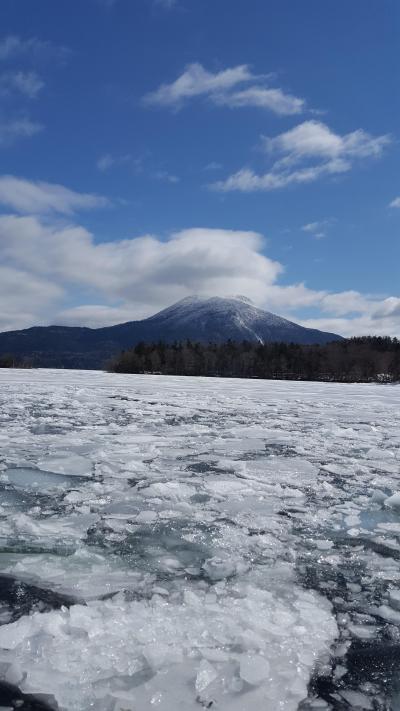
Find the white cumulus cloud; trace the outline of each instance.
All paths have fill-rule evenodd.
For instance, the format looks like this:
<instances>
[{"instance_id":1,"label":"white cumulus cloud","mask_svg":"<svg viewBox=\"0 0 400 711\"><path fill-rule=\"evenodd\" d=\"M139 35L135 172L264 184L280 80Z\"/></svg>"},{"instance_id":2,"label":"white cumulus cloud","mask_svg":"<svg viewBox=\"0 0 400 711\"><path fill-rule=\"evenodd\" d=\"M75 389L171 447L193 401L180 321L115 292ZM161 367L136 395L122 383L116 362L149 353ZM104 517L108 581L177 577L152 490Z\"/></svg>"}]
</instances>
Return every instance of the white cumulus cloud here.
<instances>
[{"instance_id":1,"label":"white cumulus cloud","mask_svg":"<svg viewBox=\"0 0 400 711\"><path fill-rule=\"evenodd\" d=\"M311 183L324 176L343 174L351 170L355 162L368 158L379 158L392 139L387 135L374 136L361 129L342 135L336 133L323 123L311 119L275 137L262 137L262 144L267 157L277 156L268 171L260 174L247 167L241 169L224 180L213 183L210 187L221 192L237 191L248 192L273 190L295 184Z\"/></svg>"},{"instance_id":2,"label":"white cumulus cloud","mask_svg":"<svg viewBox=\"0 0 400 711\"><path fill-rule=\"evenodd\" d=\"M2 305L0 312L0 331L13 330L39 324L43 322L48 322L48 316L61 300L64 294L63 289L53 281L37 275L30 270L25 270L14 266L0 265L0 301Z\"/></svg>"}]
</instances>

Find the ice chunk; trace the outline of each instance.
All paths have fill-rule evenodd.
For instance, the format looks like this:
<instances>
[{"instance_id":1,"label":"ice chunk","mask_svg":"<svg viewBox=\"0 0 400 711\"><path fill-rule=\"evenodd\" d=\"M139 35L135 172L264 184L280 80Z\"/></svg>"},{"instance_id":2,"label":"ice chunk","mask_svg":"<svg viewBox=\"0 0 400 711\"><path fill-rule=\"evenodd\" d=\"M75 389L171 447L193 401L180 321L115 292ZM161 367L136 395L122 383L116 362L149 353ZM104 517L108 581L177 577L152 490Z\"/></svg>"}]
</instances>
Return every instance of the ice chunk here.
<instances>
[{"instance_id":1,"label":"ice chunk","mask_svg":"<svg viewBox=\"0 0 400 711\"><path fill-rule=\"evenodd\" d=\"M231 577L238 572L245 572L248 567L244 561L240 559L234 560L223 559L217 556L216 556L205 561L203 565L203 570L211 580L216 581Z\"/></svg>"},{"instance_id":2,"label":"ice chunk","mask_svg":"<svg viewBox=\"0 0 400 711\"><path fill-rule=\"evenodd\" d=\"M201 693L218 677L218 673L212 665L208 661L204 659L200 663L196 678L195 684L196 692Z\"/></svg>"},{"instance_id":3,"label":"ice chunk","mask_svg":"<svg viewBox=\"0 0 400 711\"><path fill-rule=\"evenodd\" d=\"M377 607L377 614L382 618L391 623L400 624L400 612L384 604Z\"/></svg>"},{"instance_id":4,"label":"ice chunk","mask_svg":"<svg viewBox=\"0 0 400 711\"><path fill-rule=\"evenodd\" d=\"M373 491L371 498L374 503L378 503L380 504L384 502L387 498L387 496L382 490L378 489L377 489Z\"/></svg>"},{"instance_id":5,"label":"ice chunk","mask_svg":"<svg viewBox=\"0 0 400 711\"><path fill-rule=\"evenodd\" d=\"M8 668L4 676L4 680L11 685L16 686L20 683L24 676L22 671L18 663L14 662Z\"/></svg>"},{"instance_id":6,"label":"ice chunk","mask_svg":"<svg viewBox=\"0 0 400 711\"><path fill-rule=\"evenodd\" d=\"M71 485L71 480L64 476L48 471L43 471L39 469L24 467L9 468L6 472L9 482L15 487L28 490L41 491L48 489L52 489L56 488L63 489Z\"/></svg>"},{"instance_id":7,"label":"ice chunk","mask_svg":"<svg viewBox=\"0 0 400 711\"><path fill-rule=\"evenodd\" d=\"M385 506L395 509L400 509L400 492L396 492L390 496L386 498L384 502Z\"/></svg>"},{"instance_id":8,"label":"ice chunk","mask_svg":"<svg viewBox=\"0 0 400 711\"><path fill-rule=\"evenodd\" d=\"M86 477L91 476L92 470L92 466L90 461L84 457L79 455L71 455L67 454L62 457L46 457L45 459L39 460L38 467L43 470L67 475L68 476L77 476Z\"/></svg>"},{"instance_id":9,"label":"ice chunk","mask_svg":"<svg viewBox=\"0 0 400 711\"><path fill-rule=\"evenodd\" d=\"M240 661L240 675L242 679L251 685L258 685L268 678L270 671L270 666L267 660L260 655L248 653L241 656Z\"/></svg>"},{"instance_id":10,"label":"ice chunk","mask_svg":"<svg viewBox=\"0 0 400 711\"><path fill-rule=\"evenodd\" d=\"M351 707L360 711L372 711L374 707L372 699L360 692L351 690L346 691L342 691L341 696L349 703Z\"/></svg>"},{"instance_id":11,"label":"ice chunk","mask_svg":"<svg viewBox=\"0 0 400 711\"><path fill-rule=\"evenodd\" d=\"M363 640L375 639L376 635L376 627L372 626L364 625L349 625L348 629L354 637Z\"/></svg>"},{"instance_id":12,"label":"ice chunk","mask_svg":"<svg viewBox=\"0 0 400 711\"><path fill-rule=\"evenodd\" d=\"M157 520L157 514L155 511L147 510L139 513L136 517L135 522L137 523L150 524Z\"/></svg>"},{"instance_id":13,"label":"ice chunk","mask_svg":"<svg viewBox=\"0 0 400 711\"><path fill-rule=\"evenodd\" d=\"M389 602L391 607L398 611L400 611L400 590L398 589L393 589L389 590Z\"/></svg>"}]
</instances>

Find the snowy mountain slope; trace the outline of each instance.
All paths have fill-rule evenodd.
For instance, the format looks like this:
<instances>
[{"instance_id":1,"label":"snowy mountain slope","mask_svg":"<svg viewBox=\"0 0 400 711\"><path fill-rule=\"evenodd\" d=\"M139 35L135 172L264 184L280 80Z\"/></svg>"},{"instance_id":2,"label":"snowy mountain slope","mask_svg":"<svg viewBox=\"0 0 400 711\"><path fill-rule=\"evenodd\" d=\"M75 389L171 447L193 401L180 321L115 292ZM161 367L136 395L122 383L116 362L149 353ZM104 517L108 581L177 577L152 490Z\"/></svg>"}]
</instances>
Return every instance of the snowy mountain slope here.
<instances>
[{"instance_id":1,"label":"snowy mountain slope","mask_svg":"<svg viewBox=\"0 0 400 711\"><path fill-rule=\"evenodd\" d=\"M60 326L37 327L16 331L0 333L0 354L11 353L16 356L32 359L35 365L54 367L100 368L109 357L140 342L156 342L161 340L167 342L190 340L204 342L241 341L245 340L262 343L274 341L293 342L304 344L324 343L342 338L337 335L303 327L269 312L255 307L244 297L217 297L207 298L194 296L185 298L147 319L96 329Z\"/></svg>"},{"instance_id":2,"label":"snowy mountain slope","mask_svg":"<svg viewBox=\"0 0 400 711\"><path fill-rule=\"evenodd\" d=\"M197 297L187 297L146 320L147 325L153 324L162 330L167 329L169 333L181 331L190 334L186 337L202 341L248 340L261 342L278 341L305 343L324 343L341 338L333 334L305 328L274 314L255 307L247 298L240 297L216 297L207 298Z\"/></svg>"}]
</instances>

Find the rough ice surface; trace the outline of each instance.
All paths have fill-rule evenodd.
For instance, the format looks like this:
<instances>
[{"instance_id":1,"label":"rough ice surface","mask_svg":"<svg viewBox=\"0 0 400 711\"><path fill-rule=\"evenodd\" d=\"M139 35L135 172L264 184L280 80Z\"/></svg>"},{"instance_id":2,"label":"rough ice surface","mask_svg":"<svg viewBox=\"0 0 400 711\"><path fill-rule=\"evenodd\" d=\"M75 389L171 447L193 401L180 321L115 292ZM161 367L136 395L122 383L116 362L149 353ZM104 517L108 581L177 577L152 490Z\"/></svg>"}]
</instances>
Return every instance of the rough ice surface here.
<instances>
[{"instance_id":1,"label":"rough ice surface","mask_svg":"<svg viewBox=\"0 0 400 711\"><path fill-rule=\"evenodd\" d=\"M400 387L377 385L346 385L152 376L123 376L97 372L39 371L0 371L0 683L11 684L19 698L10 708L22 708L27 694L46 701L50 708L68 711L146 711L187 711L208 708L224 711L274 711L367 709L386 711L400 709Z\"/></svg>"}]
</instances>

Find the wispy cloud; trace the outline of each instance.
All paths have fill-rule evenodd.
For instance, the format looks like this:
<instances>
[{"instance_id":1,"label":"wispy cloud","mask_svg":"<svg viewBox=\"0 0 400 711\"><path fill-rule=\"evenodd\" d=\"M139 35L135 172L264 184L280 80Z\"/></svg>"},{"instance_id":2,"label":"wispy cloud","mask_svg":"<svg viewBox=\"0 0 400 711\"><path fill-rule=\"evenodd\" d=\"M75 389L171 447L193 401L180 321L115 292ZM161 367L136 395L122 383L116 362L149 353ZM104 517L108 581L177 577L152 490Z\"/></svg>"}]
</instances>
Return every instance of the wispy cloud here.
<instances>
[{"instance_id":1,"label":"wispy cloud","mask_svg":"<svg viewBox=\"0 0 400 711\"><path fill-rule=\"evenodd\" d=\"M134 157L130 153L120 154L105 153L97 160L96 165L100 172L105 173L118 168L125 167L129 169L132 174L137 175L141 175L144 179L155 180L168 184L176 184L180 182L180 178L175 174L164 168L152 166L148 156Z\"/></svg>"},{"instance_id":2,"label":"wispy cloud","mask_svg":"<svg viewBox=\"0 0 400 711\"><path fill-rule=\"evenodd\" d=\"M44 86L44 82L36 72L32 71L25 72L21 71L16 71L14 72L6 72L0 75L0 94L5 95L16 92L30 99L36 98L38 94Z\"/></svg>"},{"instance_id":3,"label":"wispy cloud","mask_svg":"<svg viewBox=\"0 0 400 711\"><path fill-rule=\"evenodd\" d=\"M105 153L97 159L96 165L99 171L103 172L107 172L113 168L125 165L129 165L134 168L135 172L139 172L141 170L141 166L142 162L140 158L135 158L130 154L128 153L120 155L117 155L109 153Z\"/></svg>"},{"instance_id":4,"label":"wispy cloud","mask_svg":"<svg viewBox=\"0 0 400 711\"><path fill-rule=\"evenodd\" d=\"M302 99L285 92L279 88L267 88L259 86L253 86L243 90L229 93L216 94L213 98L215 103L233 108L244 107L257 107L269 110L279 115L289 115L301 113L305 108L305 101Z\"/></svg>"},{"instance_id":5,"label":"wispy cloud","mask_svg":"<svg viewBox=\"0 0 400 711\"><path fill-rule=\"evenodd\" d=\"M42 182L35 182L4 174L0 179L0 204L21 213L46 214L57 213L65 215L69 215L81 210L105 207L111 204L108 199L98 195L76 192L61 185Z\"/></svg>"},{"instance_id":6,"label":"wispy cloud","mask_svg":"<svg viewBox=\"0 0 400 711\"><path fill-rule=\"evenodd\" d=\"M5 60L11 58L18 57L22 55L40 52L47 47L47 43L42 41L37 38L30 38L24 39L16 35L8 35L0 40L0 60Z\"/></svg>"},{"instance_id":7,"label":"wispy cloud","mask_svg":"<svg viewBox=\"0 0 400 711\"><path fill-rule=\"evenodd\" d=\"M37 121L30 120L27 109L27 101L36 99L45 85L44 79L33 69L19 68L21 63L33 66L39 62L52 63L63 63L71 53L69 49L35 37L22 37L15 34L11 34L0 38L0 61L4 67L0 74L0 97L6 106L0 115L0 146L7 146L11 145L21 138L31 137L43 130L44 126Z\"/></svg>"},{"instance_id":8,"label":"wispy cloud","mask_svg":"<svg viewBox=\"0 0 400 711\"><path fill-rule=\"evenodd\" d=\"M148 94L143 98L143 102L148 105L170 106L176 108L182 106L185 101L196 96L205 95L215 95L216 93L230 89L239 83L251 80L253 76L247 65L241 65L218 72L213 74L205 70L200 63L195 63L187 66L186 70L173 82L169 84L163 84L156 90Z\"/></svg>"},{"instance_id":9,"label":"wispy cloud","mask_svg":"<svg viewBox=\"0 0 400 711\"><path fill-rule=\"evenodd\" d=\"M391 201L391 202L389 206L393 208L400 208L400 197L398 197Z\"/></svg>"},{"instance_id":10,"label":"wispy cloud","mask_svg":"<svg viewBox=\"0 0 400 711\"><path fill-rule=\"evenodd\" d=\"M109 154L104 154L97 160L96 165L98 169L102 172L105 172L109 170L115 163L115 159Z\"/></svg>"},{"instance_id":11,"label":"wispy cloud","mask_svg":"<svg viewBox=\"0 0 400 711\"><path fill-rule=\"evenodd\" d=\"M153 175L155 179L164 182L172 184L176 184L180 182L180 178L176 175L172 174L165 170L157 170Z\"/></svg>"},{"instance_id":12,"label":"wispy cloud","mask_svg":"<svg viewBox=\"0 0 400 711\"><path fill-rule=\"evenodd\" d=\"M310 234L316 239L321 239L325 237L328 229L331 225L333 221L332 219L326 219L324 220L316 221L305 224L301 228L302 231Z\"/></svg>"},{"instance_id":13,"label":"wispy cloud","mask_svg":"<svg viewBox=\"0 0 400 711\"><path fill-rule=\"evenodd\" d=\"M171 10L177 7L178 3L177 0L153 0L155 6L159 6L167 10Z\"/></svg>"},{"instance_id":14,"label":"wispy cloud","mask_svg":"<svg viewBox=\"0 0 400 711\"><path fill-rule=\"evenodd\" d=\"M215 161L211 161L211 162L206 165L205 164L204 170L207 171L216 171L222 169L222 164Z\"/></svg>"},{"instance_id":15,"label":"wispy cloud","mask_svg":"<svg viewBox=\"0 0 400 711\"><path fill-rule=\"evenodd\" d=\"M200 63L194 63L187 66L184 72L174 82L163 84L154 91L144 96L142 101L144 105L167 107L177 110L190 100L196 97L203 97L215 104L227 106L231 108L248 107L257 107L269 110L281 115L290 115L302 112L305 107L305 101L288 93L279 88L271 88L263 86L262 82L267 80L269 76L258 76L253 74L248 65L240 65L222 70L215 73L209 72ZM252 84L240 90L236 89L240 84Z\"/></svg>"},{"instance_id":16,"label":"wispy cloud","mask_svg":"<svg viewBox=\"0 0 400 711\"><path fill-rule=\"evenodd\" d=\"M25 138L33 136L43 130L43 126L39 123L31 121L29 118L25 117L3 118L0 117L0 146L7 146L11 145L20 138Z\"/></svg>"},{"instance_id":17,"label":"wispy cloud","mask_svg":"<svg viewBox=\"0 0 400 711\"><path fill-rule=\"evenodd\" d=\"M60 60L64 60L71 54L71 50L63 46L58 46L49 41L45 41L35 37L24 38L17 35L8 35L0 39L0 61L6 61L24 56L39 57L50 56Z\"/></svg>"},{"instance_id":18,"label":"wispy cloud","mask_svg":"<svg viewBox=\"0 0 400 711\"><path fill-rule=\"evenodd\" d=\"M324 176L336 175L350 171L356 161L368 158L378 158L391 141L390 135L373 136L361 129L342 135L333 132L326 124L316 121L306 121L290 130L272 138L262 136L262 144L265 152L269 157L278 156L266 173L258 174L249 168L242 168L225 180L214 183L211 187L222 192L237 191L248 192L273 190L295 184L311 183Z\"/></svg>"}]
</instances>

